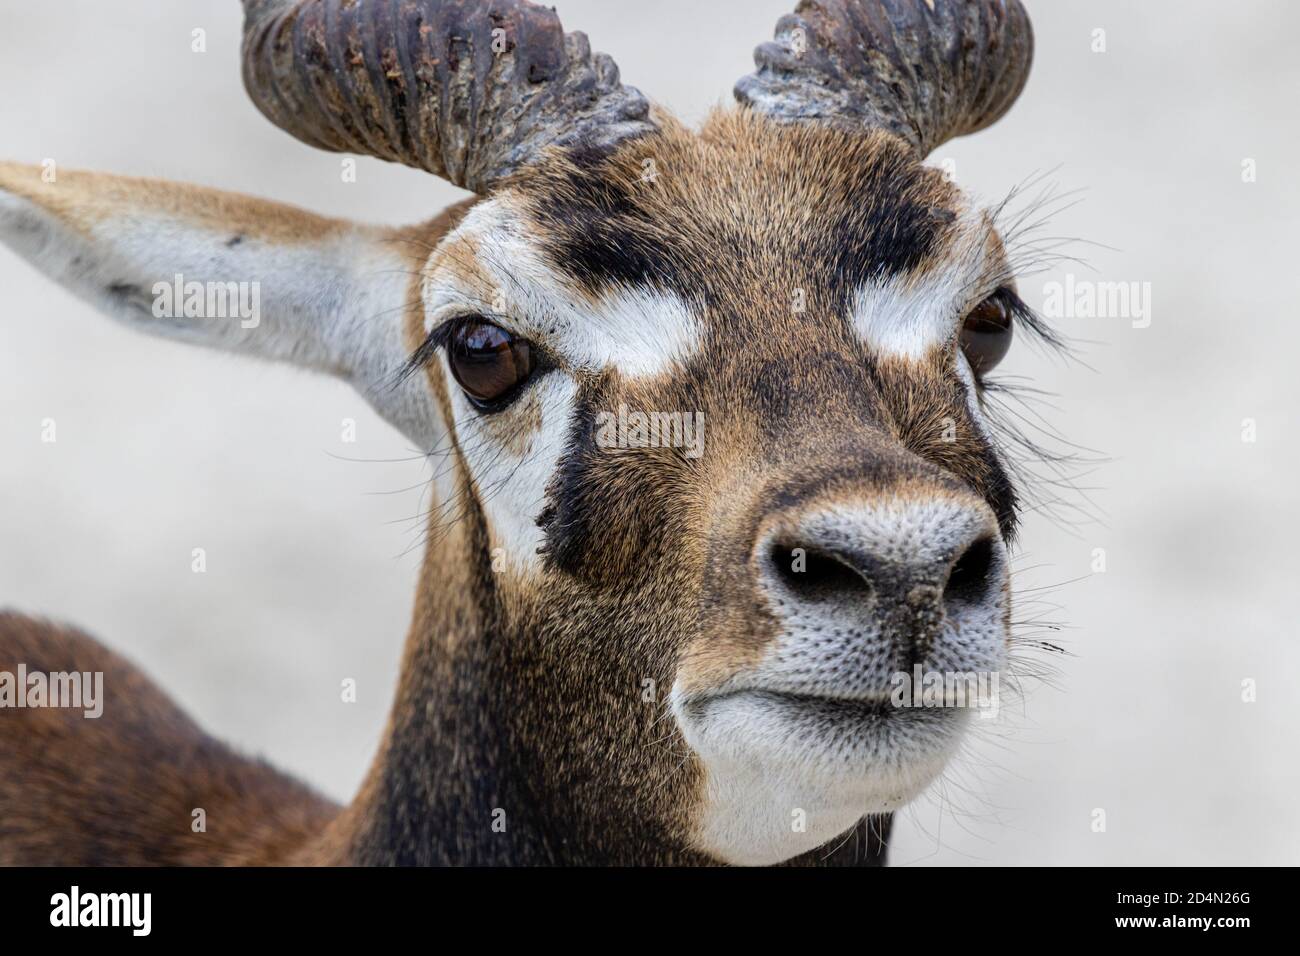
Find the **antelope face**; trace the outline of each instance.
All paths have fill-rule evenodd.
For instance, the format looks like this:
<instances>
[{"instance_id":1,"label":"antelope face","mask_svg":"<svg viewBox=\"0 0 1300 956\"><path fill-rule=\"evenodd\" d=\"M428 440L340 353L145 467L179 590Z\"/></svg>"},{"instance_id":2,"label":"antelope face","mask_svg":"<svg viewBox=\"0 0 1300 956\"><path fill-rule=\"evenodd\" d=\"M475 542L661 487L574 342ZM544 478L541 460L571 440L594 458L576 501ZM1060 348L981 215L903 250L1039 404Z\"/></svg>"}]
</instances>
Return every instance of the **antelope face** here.
<instances>
[{"instance_id":1,"label":"antelope face","mask_svg":"<svg viewBox=\"0 0 1300 956\"><path fill-rule=\"evenodd\" d=\"M765 863L786 859L842 834L866 814L894 810L933 779L958 741L967 708L895 706L901 675L992 673L1000 668L1007 631L1007 541L1014 525L1014 494L982 422L979 377L1008 345L1015 294L1000 243L988 219L894 137L784 126L750 114L724 112L693 134L661 118L659 131L604 157L559 157L473 209L426 264L423 294L431 385L442 398L473 505L481 511L497 597L522 645L511 652L552 675L540 690L554 706L528 710L519 733L538 739L538 755L576 749L560 716L569 708L607 714L616 748L589 754L590 763L657 749L668 766L650 766L680 800L691 844L730 862Z\"/></svg>"}]
</instances>

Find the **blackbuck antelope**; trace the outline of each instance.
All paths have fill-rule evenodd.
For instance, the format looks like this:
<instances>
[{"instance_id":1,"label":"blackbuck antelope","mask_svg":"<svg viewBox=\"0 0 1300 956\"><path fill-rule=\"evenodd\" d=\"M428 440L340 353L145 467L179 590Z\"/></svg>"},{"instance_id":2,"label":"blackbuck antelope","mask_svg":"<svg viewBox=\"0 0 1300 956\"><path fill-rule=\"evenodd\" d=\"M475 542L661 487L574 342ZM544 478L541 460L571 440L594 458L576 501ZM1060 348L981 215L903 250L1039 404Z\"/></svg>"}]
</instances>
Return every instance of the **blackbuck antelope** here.
<instances>
[{"instance_id":1,"label":"blackbuck antelope","mask_svg":"<svg viewBox=\"0 0 1300 956\"><path fill-rule=\"evenodd\" d=\"M998 673L1010 647L1009 558L1018 512L1008 457L988 416L985 377L1009 347L1013 326L1037 324L1019 298L998 221L922 160L941 142L993 124L1019 95L1031 64L1031 28L1018 0L805 0L755 52L757 70L735 84L736 105L689 129L620 81L618 69L547 9L521 0L244 0L243 78L254 103L272 122L313 147L400 161L476 193L419 227L379 228L328 219L267 201L163 182L0 164L0 236L23 257L118 320L142 330L343 376L397 429L440 462L422 575L386 739L353 803L341 809L296 781L209 738L133 666L79 631L12 614L0 618L0 671L103 672L102 719L54 706L0 710L0 860L8 863L123 864L882 864L890 814L936 780L973 718L971 707L898 707L898 674ZM260 292L256 323L161 302L178 277L205 284L252 283ZM206 833L191 827L194 807L206 811Z\"/></svg>"}]
</instances>

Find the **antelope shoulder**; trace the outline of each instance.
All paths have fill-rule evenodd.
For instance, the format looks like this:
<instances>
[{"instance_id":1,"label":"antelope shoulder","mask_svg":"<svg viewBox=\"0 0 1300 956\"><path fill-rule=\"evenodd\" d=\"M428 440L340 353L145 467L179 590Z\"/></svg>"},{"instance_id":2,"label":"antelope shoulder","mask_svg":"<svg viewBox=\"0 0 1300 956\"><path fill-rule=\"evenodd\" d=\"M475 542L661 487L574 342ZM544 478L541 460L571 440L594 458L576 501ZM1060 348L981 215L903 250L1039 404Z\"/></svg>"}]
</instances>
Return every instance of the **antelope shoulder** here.
<instances>
[{"instance_id":1,"label":"antelope shoulder","mask_svg":"<svg viewBox=\"0 0 1300 956\"><path fill-rule=\"evenodd\" d=\"M271 863L284 858L309 836L317 835L338 809L296 781L260 761L241 756L207 734L134 665L79 630L10 612L0 612L0 679L6 690L0 710L0 865L199 865ZM71 706L51 692L75 673L87 682L85 697ZM102 699L94 700L94 685L101 687Z\"/></svg>"}]
</instances>

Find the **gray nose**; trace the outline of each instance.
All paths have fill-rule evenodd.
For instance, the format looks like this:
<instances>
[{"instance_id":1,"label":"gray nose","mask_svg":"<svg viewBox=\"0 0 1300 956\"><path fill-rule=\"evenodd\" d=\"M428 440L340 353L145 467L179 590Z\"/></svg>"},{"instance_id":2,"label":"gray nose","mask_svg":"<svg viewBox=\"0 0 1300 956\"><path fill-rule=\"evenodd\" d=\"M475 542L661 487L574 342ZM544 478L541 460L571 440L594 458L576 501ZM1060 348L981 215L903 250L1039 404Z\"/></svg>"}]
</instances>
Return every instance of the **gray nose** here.
<instances>
[{"instance_id":1,"label":"gray nose","mask_svg":"<svg viewBox=\"0 0 1300 956\"><path fill-rule=\"evenodd\" d=\"M873 635L875 640L892 642L901 663L909 667L926 661L944 626L959 630L965 617L987 619L992 606L999 604L1008 572L1005 552L990 510L980 500L934 495L826 505L779 517L757 544L755 558L762 586L781 605L783 616L816 619Z\"/></svg>"}]
</instances>

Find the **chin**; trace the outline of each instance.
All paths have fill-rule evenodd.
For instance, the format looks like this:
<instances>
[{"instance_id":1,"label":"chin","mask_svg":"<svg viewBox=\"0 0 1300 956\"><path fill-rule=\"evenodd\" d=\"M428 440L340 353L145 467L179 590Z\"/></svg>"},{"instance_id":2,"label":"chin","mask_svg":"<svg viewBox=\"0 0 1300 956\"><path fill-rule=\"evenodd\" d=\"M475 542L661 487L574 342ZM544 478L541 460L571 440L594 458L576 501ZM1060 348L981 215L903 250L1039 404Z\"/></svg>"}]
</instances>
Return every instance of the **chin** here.
<instances>
[{"instance_id":1,"label":"chin","mask_svg":"<svg viewBox=\"0 0 1300 956\"><path fill-rule=\"evenodd\" d=\"M673 691L673 712L686 740L703 765L705 778L702 804L693 821L696 847L720 860L737 865L774 865L819 847L852 829L864 816L891 812L911 801L933 782L956 750L970 715L966 708L896 708L885 698L825 698L765 690L747 690L693 697Z\"/></svg>"}]
</instances>

